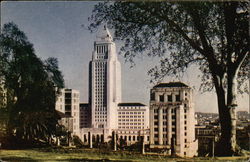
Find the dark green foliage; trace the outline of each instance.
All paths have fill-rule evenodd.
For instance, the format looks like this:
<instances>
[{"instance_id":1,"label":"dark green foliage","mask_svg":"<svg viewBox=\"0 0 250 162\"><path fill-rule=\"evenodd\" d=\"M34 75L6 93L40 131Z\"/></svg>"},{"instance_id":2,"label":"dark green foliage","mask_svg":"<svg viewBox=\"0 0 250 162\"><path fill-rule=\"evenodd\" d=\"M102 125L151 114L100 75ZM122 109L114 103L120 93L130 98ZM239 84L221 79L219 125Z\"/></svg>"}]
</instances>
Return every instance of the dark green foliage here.
<instances>
[{"instance_id":1,"label":"dark green foliage","mask_svg":"<svg viewBox=\"0 0 250 162\"><path fill-rule=\"evenodd\" d=\"M73 141L74 147L75 145L78 149L79 148L83 147L83 143L79 137L74 135L73 137Z\"/></svg>"},{"instance_id":2,"label":"dark green foliage","mask_svg":"<svg viewBox=\"0 0 250 162\"><path fill-rule=\"evenodd\" d=\"M44 62L36 56L32 45L28 40L24 33L18 29L17 25L13 23L4 24L0 38L0 45L1 49L0 58L0 76L3 88L1 92L6 92L6 104L0 109L6 113L1 114L1 123L4 121L8 138L12 137L17 140L31 141L48 140L51 136L55 134L58 116L55 110L55 106L57 90L65 85L61 73L58 69L58 61L54 58L49 58Z\"/></svg>"}]
</instances>

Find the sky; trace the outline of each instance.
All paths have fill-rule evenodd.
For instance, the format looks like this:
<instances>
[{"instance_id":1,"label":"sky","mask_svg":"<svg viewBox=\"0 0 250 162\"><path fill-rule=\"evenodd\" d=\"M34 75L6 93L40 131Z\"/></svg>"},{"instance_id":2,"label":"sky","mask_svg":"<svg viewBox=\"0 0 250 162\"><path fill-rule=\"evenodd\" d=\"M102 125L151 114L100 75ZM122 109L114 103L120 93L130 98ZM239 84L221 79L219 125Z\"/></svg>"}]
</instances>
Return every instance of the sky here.
<instances>
[{"instance_id":1,"label":"sky","mask_svg":"<svg viewBox=\"0 0 250 162\"><path fill-rule=\"evenodd\" d=\"M40 58L45 59L49 57L54 57L58 59L59 63L59 67L64 76L65 83L65 87L80 90L80 102L88 102L88 65L92 55L96 33L91 33L81 25L88 26L88 17L91 16L92 10L94 6L97 2L92 1L74 2L70 1L56 2L49 1L37 2L14 2L8 1L10 2L1 2L1 25L10 22L17 24L20 30L24 31L30 42L33 43L36 54ZM159 58L138 57L134 60L136 64L135 66L131 68L131 64L124 59L120 54L118 58L121 63L122 85L122 102L140 102L146 105L149 105L149 100L150 90L154 85L150 81L150 76L146 75L148 70L158 64ZM209 92L203 93L199 91L200 79L198 76L200 73L196 67L191 67L184 75L182 78L165 77L163 82L176 81L181 81L187 84L194 89L194 101L196 111L203 112L217 112L217 102L215 92ZM244 110L248 111L249 105L249 97L246 95L238 95L238 110ZM115 42L117 47L117 53L123 42Z\"/></svg>"}]
</instances>

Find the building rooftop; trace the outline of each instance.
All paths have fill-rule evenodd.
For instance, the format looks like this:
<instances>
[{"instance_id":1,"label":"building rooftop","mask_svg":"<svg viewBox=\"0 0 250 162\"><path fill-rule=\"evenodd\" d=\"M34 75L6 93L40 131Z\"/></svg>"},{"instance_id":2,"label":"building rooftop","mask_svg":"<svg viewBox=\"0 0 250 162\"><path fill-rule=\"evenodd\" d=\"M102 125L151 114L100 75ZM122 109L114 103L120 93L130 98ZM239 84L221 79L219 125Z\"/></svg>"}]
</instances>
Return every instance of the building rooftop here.
<instances>
[{"instance_id":1,"label":"building rooftop","mask_svg":"<svg viewBox=\"0 0 250 162\"><path fill-rule=\"evenodd\" d=\"M138 103L119 103L118 106L146 106L144 104Z\"/></svg>"},{"instance_id":2,"label":"building rooftop","mask_svg":"<svg viewBox=\"0 0 250 162\"><path fill-rule=\"evenodd\" d=\"M159 83L158 85L154 86L154 88L158 88L171 87L190 87L185 84L181 82L170 82L168 83Z\"/></svg>"}]
</instances>

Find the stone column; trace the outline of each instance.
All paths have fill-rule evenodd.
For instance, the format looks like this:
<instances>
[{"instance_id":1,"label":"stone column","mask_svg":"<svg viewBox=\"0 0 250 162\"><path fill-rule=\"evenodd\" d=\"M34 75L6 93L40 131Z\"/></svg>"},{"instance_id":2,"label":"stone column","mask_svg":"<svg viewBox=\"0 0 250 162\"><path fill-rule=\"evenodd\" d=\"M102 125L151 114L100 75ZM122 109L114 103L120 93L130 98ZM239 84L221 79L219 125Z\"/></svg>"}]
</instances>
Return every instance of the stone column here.
<instances>
[{"instance_id":1,"label":"stone column","mask_svg":"<svg viewBox=\"0 0 250 162\"><path fill-rule=\"evenodd\" d=\"M184 127L184 112L183 105L179 105L176 111L176 154L180 156L183 156L184 150L184 130L185 132Z\"/></svg>"},{"instance_id":2,"label":"stone column","mask_svg":"<svg viewBox=\"0 0 250 162\"><path fill-rule=\"evenodd\" d=\"M89 138L88 139L89 143L89 147L92 148L93 148L92 143L92 133L90 132L88 132L88 136Z\"/></svg>"},{"instance_id":3,"label":"stone column","mask_svg":"<svg viewBox=\"0 0 250 162\"><path fill-rule=\"evenodd\" d=\"M167 144L170 145L171 145L172 131L172 117L171 108L170 106L167 110Z\"/></svg>"},{"instance_id":4,"label":"stone column","mask_svg":"<svg viewBox=\"0 0 250 162\"><path fill-rule=\"evenodd\" d=\"M144 153L145 155L145 135L141 136L142 140L141 138L142 151L141 149L143 155Z\"/></svg>"},{"instance_id":5,"label":"stone column","mask_svg":"<svg viewBox=\"0 0 250 162\"><path fill-rule=\"evenodd\" d=\"M150 144L154 144L154 107L153 106L151 107L150 105Z\"/></svg>"},{"instance_id":6,"label":"stone column","mask_svg":"<svg viewBox=\"0 0 250 162\"><path fill-rule=\"evenodd\" d=\"M113 140L112 138L114 146L112 147L114 147L114 151L118 150L117 149L117 143L116 132L114 130L112 133Z\"/></svg>"},{"instance_id":7,"label":"stone column","mask_svg":"<svg viewBox=\"0 0 250 162\"><path fill-rule=\"evenodd\" d=\"M159 145L163 145L163 112L162 107L159 107L158 112L159 113L158 116L158 137Z\"/></svg>"}]
</instances>

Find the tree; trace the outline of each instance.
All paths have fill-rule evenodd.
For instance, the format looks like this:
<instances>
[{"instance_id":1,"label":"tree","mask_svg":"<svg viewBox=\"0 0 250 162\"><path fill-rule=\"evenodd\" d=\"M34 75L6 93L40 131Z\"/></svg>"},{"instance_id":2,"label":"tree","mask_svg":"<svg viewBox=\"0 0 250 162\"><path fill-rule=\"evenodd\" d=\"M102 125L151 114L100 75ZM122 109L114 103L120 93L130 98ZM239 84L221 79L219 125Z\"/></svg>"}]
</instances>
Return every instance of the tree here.
<instances>
[{"instance_id":1,"label":"tree","mask_svg":"<svg viewBox=\"0 0 250 162\"><path fill-rule=\"evenodd\" d=\"M5 123L7 134L10 140L17 139L17 141L30 141L32 142L40 140L47 140L56 132L56 128L58 116L55 110L56 95L59 93L59 89L63 87L64 83L62 75L58 68L58 61L54 58L49 58L43 62L41 59L36 56L33 46L28 40L24 33L18 29L18 26L13 23L6 23L3 27L0 37L0 45L1 49L0 58L0 77L2 80L2 86L5 92L6 104L2 107L0 111L5 113L1 113L1 122Z\"/></svg>"},{"instance_id":2,"label":"tree","mask_svg":"<svg viewBox=\"0 0 250 162\"><path fill-rule=\"evenodd\" d=\"M88 19L92 22L88 27L92 33L102 22L106 22L109 28L114 29L115 38L124 42L120 50L126 59L132 61L135 56L145 54L149 56L161 56L160 65L149 70L148 74L152 76L152 80L160 80L164 77L169 75L176 76L184 72L189 67L194 64L198 66L203 75L201 78L202 82L201 89L210 91L215 87L221 127L221 136L220 145L224 148L219 150L222 155L232 155L237 151L236 140L236 128L235 109L237 105L236 99L237 89L241 92L247 91L246 81L249 76L249 24L248 3L244 1L242 2L235 2L230 2L114 2L110 3L106 2L97 4L93 10L92 16Z\"/></svg>"}]
</instances>

